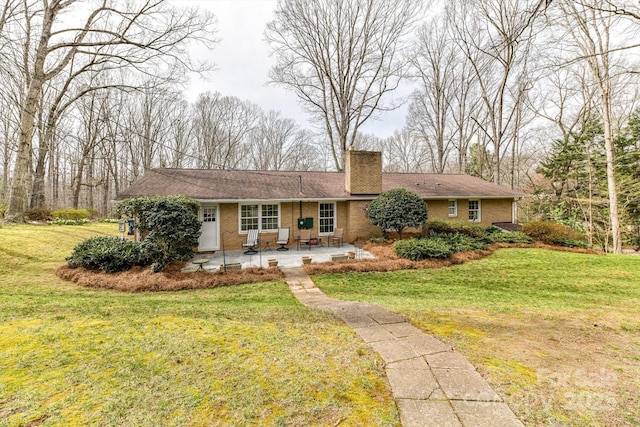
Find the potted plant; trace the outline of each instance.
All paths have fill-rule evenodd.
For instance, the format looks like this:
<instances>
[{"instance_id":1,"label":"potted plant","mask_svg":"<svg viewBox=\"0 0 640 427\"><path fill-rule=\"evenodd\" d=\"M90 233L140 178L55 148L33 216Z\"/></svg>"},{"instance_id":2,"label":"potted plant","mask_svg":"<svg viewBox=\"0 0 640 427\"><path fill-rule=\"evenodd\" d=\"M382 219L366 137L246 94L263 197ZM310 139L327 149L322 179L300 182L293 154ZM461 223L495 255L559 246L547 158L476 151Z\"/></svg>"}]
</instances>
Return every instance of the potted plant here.
<instances>
[{"instance_id":1,"label":"potted plant","mask_svg":"<svg viewBox=\"0 0 640 427\"><path fill-rule=\"evenodd\" d=\"M278 264L278 259L268 259L268 263L269 267L276 267Z\"/></svg>"},{"instance_id":2,"label":"potted plant","mask_svg":"<svg viewBox=\"0 0 640 427\"><path fill-rule=\"evenodd\" d=\"M240 263L229 263L225 264L221 264L220 266L220 270L224 271L233 270L239 270L242 268L242 264Z\"/></svg>"},{"instance_id":3,"label":"potted plant","mask_svg":"<svg viewBox=\"0 0 640 427\"><path fill-rule=\"evenodd\" d=\"M356 253L355 251L348 251L347 254L349 259L355 259Z\"/></svg>"},{"instance_id":4,"label":"potted plant","mask_svg":"<svg viewBox=\"0 0 640 427\"><path fill-rule=\"evenodd\" d=\"M302 259L303 264L306 265L311 263L312 259L310 256L303 256Z\"/></svg>"}]
</instances>

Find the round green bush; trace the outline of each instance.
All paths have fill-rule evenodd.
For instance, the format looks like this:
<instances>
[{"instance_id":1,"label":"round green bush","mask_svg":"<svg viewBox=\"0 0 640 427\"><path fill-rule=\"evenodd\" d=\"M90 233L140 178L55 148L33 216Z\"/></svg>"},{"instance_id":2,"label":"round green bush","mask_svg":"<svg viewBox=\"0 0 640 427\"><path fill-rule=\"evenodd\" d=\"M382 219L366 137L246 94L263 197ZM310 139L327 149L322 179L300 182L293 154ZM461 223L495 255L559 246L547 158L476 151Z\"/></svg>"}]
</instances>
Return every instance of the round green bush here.
<instances>
[{"instance_id":1,"label":"round green bush","mask_svg":"<svg viewBox=\"0 0 640 427\"><path fill-rule=\"evenodd\" d=\"M119 203L116 207L117 212L129 218L139 218L136 226L144 236L142 243L142 253L152 267L153 272L161 271L165 266L175 261L188 260L192 255L192 248L197 247L200 234L201 223L198 219L197 214L199 203L193 199L182 196L156 196L152 197L141 197L129 199Z\"/></svg>"},{"instance_id":2,"label":"round green bush","mask_svg":"<svg viewBox=\"0 0 640 427\"><path fill-rule=\"evenodd\" d=\"M142 265L146 263L143 258L140 244L129 240L124 240L117 237L101 236L96 236L88 239L82 242L75 247L70 257L66 258L67 263L71 268L83 267L92 270L99 270L109 273L113 273L127 270L136 265Z\"/></svg>"},{"instance_id":3,"label":"round green bush","mask_svg":"<svg viewBox=\"0 0 640 427\"><path fill-rule=\"evenodd\" d=\"M586 247L587 245L583 234L565 225L549 221L534 221L523 225L522 232L526 234L535 240L548 244L569 247Z\"/></svg>"},{"instance_id":4,"label":"round green bush","mask_svg":"<svg viewBox=\"0 0 640 427\"><path fill-rule=\"evenodd\" d=\"M372 224L380 227L383 232L390 231L396 231L400 236L405 228L417 228L422 227L428 216L427 207L426 203L416 194L405 189L392 189L381 194L371 202L368 212L369 218Z\"/></svg>"}]
</instances>

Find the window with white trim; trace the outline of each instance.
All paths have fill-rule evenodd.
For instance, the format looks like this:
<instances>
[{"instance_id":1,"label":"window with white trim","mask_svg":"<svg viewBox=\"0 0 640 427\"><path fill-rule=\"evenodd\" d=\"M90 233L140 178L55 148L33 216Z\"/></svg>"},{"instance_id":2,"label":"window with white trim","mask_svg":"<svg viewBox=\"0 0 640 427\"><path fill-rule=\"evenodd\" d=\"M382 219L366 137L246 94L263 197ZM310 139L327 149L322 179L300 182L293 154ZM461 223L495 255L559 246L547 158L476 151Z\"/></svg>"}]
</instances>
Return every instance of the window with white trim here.
<instances>
[{"instance_id":1,"label":"window with white trim","mask_svg":"<svg viewBox=\"0 0 640 427\"><path fill-rule=\"evenodd\" d=\"M457 200L453 199L449 200L448 201L448 216L451 217L457 217Z\"/></svg>"},{"instance_id":2,"label":"window with white trim","mask_svg":"<svg viewBox=\"0 0 640 427\"><path fill-rule=\"evenodd\" d=\"M469 221L478 222L481 220L480 201L478 200L469 200L469 210L468 208L469 216Z\"/></svg>"},{"instance_id":3,"label":"window with white trim","mask_svg":"<svg viewBox=\"0 0 640 427\"><path fill-rule=\"evenodd\" d=\"M240 232L244 233L253 229L257 229L260 231L277 231L279 224L279 204L240 204Z\"/></svg>"},{"instance_id":4,"label":"window with white trim","mask_svg":"<svg viewBox=\"0 0 640 427\"><path fill-rule=\"evenodd\" d=\"M335 203L319 203L319 234L329 234L334 232L335 226L335 215L336 211L335 207Z\"/></svg>"},{"instance_id":5,"label":"window with white trim","mask_svg":"<svg viewBox=\"0 0 640 427\"><path fill-rule=\"evenodd\" d=\"M261 231L272 230L277 230L279 222L279 206L276 204L269 204L265 205L261 205Z\"/></svg>"}]
</instances>

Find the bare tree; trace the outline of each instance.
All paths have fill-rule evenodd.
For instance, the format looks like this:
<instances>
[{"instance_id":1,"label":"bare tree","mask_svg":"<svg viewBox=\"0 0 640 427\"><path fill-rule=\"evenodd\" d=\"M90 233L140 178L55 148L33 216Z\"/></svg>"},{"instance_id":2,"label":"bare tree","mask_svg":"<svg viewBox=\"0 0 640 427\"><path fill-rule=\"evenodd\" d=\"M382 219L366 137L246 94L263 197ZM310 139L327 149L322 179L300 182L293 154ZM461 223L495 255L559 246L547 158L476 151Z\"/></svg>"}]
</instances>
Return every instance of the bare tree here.
<instances>
[{"instance_id":1,"label":"bare tree","mask_svg":"<svg viewBox=\"0 0 640 427\"><path fill-rule=\"evenodd\" d=\"M96 151L103 139L105 134L104 130L105 126L104 115L109 108L104 96L96 92L92 92L88 97L83 98L79 106L79 121L80 119L79 133L76 137L74 164L74 171L71 186L73 196L72 199L72 206L77 209L79 205L81 191L83 187L92 188L100 184L93 179L93 169Z\"/></svg>"},{"instance_id":2,"label":"bare tree","mask_svg":"<svg viewBox=\"0 0 640 427\"><path fill-rule=\"evenodd\" d=\"M42 97L44 85L59 75L73 64L82 64L88 58L100 58L105 61L97 61L96 68L129 66L142 72L156 75L164 71L175 72L172 66L177 64L184 68L193 69L184 50L184 44L193 39L210 40L210 17L197 14L195 10L179 10L168 7L166 0L148 0L140 2L117 2L113 0L97 0L90 4L76 0L44 0L40 2L24 3L24 32L21 36L26 54L23 61L15 64L25 76L24 83L25 95L20 106L20 133L9 203L8 217L12 220L21 220L21 213L27 208L35 122ZM68 17L71 12L76 14L73 20ZM82 22L77 27L73 22ZM85 8L77 8L81 3Z\"/></svg>"},{"instance_id":3,"label":"bare tree","mask_svg":"<svg viewBox=\"0 0 640 427\"><path fill-rule=\"evenodd\" d=\"M267 24L266 36L277 61L270 73L271 81L292 90L326 132L336 170L341 170L344 151L353 145L360 127L377 112L398 106L385 102L386 96L397 88L406 71L406 58L404 54L404 40L407 33L421 16L423 2L419 0L400 0L393 2L385 0L283 0L278 2L273 21Z\"/></svg>"},{"instance_id":4,"label":"bare tree","mask_svg":"<svg viewBox=\"0 0 640 427\"><path fill-rule=\"evenodd\" d=\"M615 150L614 143L615 121L613 113L613 95L616 82L616 59L613 54L617 49L612 39L615 35L614 28L622 22L616 15L603 10L610 2L602 0L593 0L578 2L562 0L557 3L562 12L562 20L566 35L563 39L575 53L574 60L584 61L590 72L593 84L597 87L600 114L603 122L607 181L609 204L609 215L612 238L612 252L621 253L622 247L619 216L618 211L618 192L615 168Z\"/></svg>"},{"instance_id":5,"label":"bare tree","mask_svg":"<svg viewBox=\"0 0 640 427\"><path fill-rule=\"evenodd\" d=\"M2 69L6 59L5 53L8 49L8 46L11 42L10 38L7 33L9 32L8 28L10 27L12 22L20 12L22 5L20 0L4 0L0 8L0 69Z\"/></svg>"},{"instance_id":6,"label":"bare tree","mask_svg":"<svg viewBox=\"0 0 640 427\"><path fill-rule=\"evenodd\" d=\"M173 113L176 104L182 101L182 97L171 88L162 87L153 81L146 81L137 92L131 94L127 107L128 115L126 120L128 147L130 159L130 166L134 179L154 166L158 166L162 163L161 158L171 136L171 128L173 121Z\"/></svg>"},{"instance_id":7,"label":"bare tree","mask_svg":"<svg viewBox=\"0 0 640 427\"><path fill-rule=\"evenodd\" d=\"M418 37L418 43L417 54L412 62L417 74L419 88L413 94L407 117L408 126L431 152L431 170L436 173L443 173L454 144L455 128L450 120L457 76L455 71L459 62L465 61L457 55L457 49L448 34L446 20L432 19L419 30Z\"/></svg>"},{"instance_id":8,"label":"bare tree","mask_svg":"<svg viewBox=\"0 0 640 427\"><path fill-rule=\"evenodd\" d=\"M385 171L390 172L425 172L429 170L429 166L432 158L429 146L421 138L417 138L415 133L406 128L401 131L395 131L393 135L387 138L382 141L383 162Z\"/></svg>"},{"instance_id":9,"label":"bare tree","mask_svg":"<svg viewBox=\"0 0 640 427\"><path fill-rule=\"evenodd\" d=\"M243 162L248 163L249 159L244 156L248 150L244 150L244 146L255 129L262 112L258 106L231 96L224 96L219 93L207 92L199 95L194 105L193 126L193 136L198 155L196 166L201 168L230 169L243 166Z\"/></svg>"},{"instance_id":10,"label":"bare tree","mask_svg":"<svg viewBox=\"0 0 640 427\"><path fill-rule=\"evenodd\" d=\"M453 2L447 11L451 15L448 19L453 25L457 43L466 56L474 72L478 82L484 111L481 116L472 117L478 127L489 139L492 145L493 161L493 180L500 184L502 173L502 156L509 144L510 134L520 131L514 126L518 107L526 93L526 86L521 86L518 78L529 54L533 35L533 24L548 5L548 0L474 0Z\"/></svg>"},{"instance_id":11,"label":"bare tree","mask_svg":"<svg viewBox=\"0 0 640 427\"><path fill-rule=\"evenodd\" d=\"M185 99L180 99L175 101L173 107L170 111L169 136L167 142L163 147L163 162L167 167L176 168L182 168L192 164L194 157L191 152L191 142L192 130L189 116L190 110L189 104Z\"/></svg>"},{"instance_id":12,"label":"bare tree","mask_svg":"<svg viewBox=\"0 0 640 427\"><path fill-rule=\"evenodd\" d=\"M308 134L300 129L294 120L280 117L280 112L271 110L262 116L258 125L250 138L251 160L251 169L262 170L283 170L291 168L295 168L297 162L298 146L304 144Z\"/></svg>"}]
</instances>

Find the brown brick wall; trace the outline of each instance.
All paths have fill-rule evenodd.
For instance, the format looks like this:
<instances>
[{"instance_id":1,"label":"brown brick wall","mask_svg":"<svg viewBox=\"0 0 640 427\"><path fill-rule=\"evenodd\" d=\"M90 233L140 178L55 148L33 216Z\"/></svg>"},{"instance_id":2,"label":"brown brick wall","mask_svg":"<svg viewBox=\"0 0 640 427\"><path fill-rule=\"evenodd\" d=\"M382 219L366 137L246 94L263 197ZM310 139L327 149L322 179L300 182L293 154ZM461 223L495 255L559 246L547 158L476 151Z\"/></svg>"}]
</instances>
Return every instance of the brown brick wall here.
<instances>
[{"instance_id":1,"label":"brown brick wall","mask_svg":"<svg viewBox=\"0 0 640 427\"><path fill-rule=\"evenodd\" d=\"M350 150L345 153L345 187L346 191L354 195L365 194L380 194L382 191L382 152L359 151Z\"/></svg>"},{"instance_id":2,"label":"brown brick wall","mask_svg":"<svg viewBox=\"0 0 640 427\"><path fill-rule=\"evenodd\" d=\"M353 201L348 203L347 212L348 217L347 220L349 225L345 230L345 241L352 242L357 239L367 239L372 236L381 236L381 231L379 227L372 225L368 217L367 210L370 203L369 201Z\"/></svg>"},{"instance_id":3,"label":"brown brick wall","mask_svg":"<svg viewBox=\"0 0 640 427\"><path fill-rule=\"evenodd\" d=\"M220 204L220 230L224 237L225 249L240 249L246 235L239 232L239 204L235 203L228 203L224 204ZM290 227L290 245L295 244L294 239L299 233L297 222L300 215L300 206L299 202L282 202L280 205L280 227ZM319 202L303 202L302 207L302 217L313 217L313 223L312 234L318 235L319 226L318 222L319 208ZM337 227L347 228L347 221L346 202L340 202L335 204L337 205ZM278 233L266 233L261 235L262 239L268 238L274 240Z\"/></svg>"},{"instance_id":4,"label":"brown brick wall","mask_svg":"<svg viewBox=\"0 0 640 427\"><path fill-rule=\"evenodd\" d=\"M246 236L238 234L238 229L239 225L238 220L238 204L234 203L224 203L219 205L220 225L220 234L219 238L220 246L222 250L222 239L224 239L224 249L237 249L241 248L241 245Z\"/></svg>"},{"instance_id":5,"label":"brown brick wall","mask_svg":"<svg viewBox=\"0 0 640 427\"><path fill-rule=\"evenodd\" d=\"M372 225L369 220L366 209L369 205L370 201L356 201L346 202L336 202L337 210L336 227L341 227L345 229L345 241L352 242L357 239L367 239L372 236L378 236L382 234L380 228ZM223 237L225 249L240 249L246 235L239 233L238 208L238 203L224 203L220 205L220 233L219 242ZM487 227L496 222L511 222L512 206L512 200L490 200L481 200L481 225ZM429 218L464 221L468 221L468 199L458 199L458 217L448 217L448 200L427 200ZM291 233L290 245L295 244L294 239L299 233L296 220L300 217L300 207L299 202L284 202L280 204L281 227L290 227ZM318 235L318 202L304 202L302 206L302 216L314 218L313 234ZM273 240L277 235L274 233L265 235Z\"/></svg>"},{"instance_id":6,"label":"brown brick wall","mask_svg":"<svg viewBox=\"0 0 640 427\"><path fill-rule=\"evenodd\" d=\"M481 201L481 224L485 227L489 227L495 222L512 222L512 200L488 199Z\"/></svg>"},{"instance_id":7,"label":"brown brick wall","mask_svg":"<svg viewBox=\"0 0 640 427\"><path fill-rule=\"evenodd\" d=\"M512 222L512 199L480 199L480 207L481 221L478 223L484 227L489 227L495 222ZM457 199L457 217L448 217L448 201L428 201L429 211L429 218L438 218L461 221L468 221L469 210L468 212L469 199Z\"/></svg>"}]
</instances>

